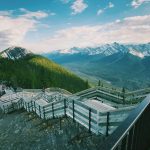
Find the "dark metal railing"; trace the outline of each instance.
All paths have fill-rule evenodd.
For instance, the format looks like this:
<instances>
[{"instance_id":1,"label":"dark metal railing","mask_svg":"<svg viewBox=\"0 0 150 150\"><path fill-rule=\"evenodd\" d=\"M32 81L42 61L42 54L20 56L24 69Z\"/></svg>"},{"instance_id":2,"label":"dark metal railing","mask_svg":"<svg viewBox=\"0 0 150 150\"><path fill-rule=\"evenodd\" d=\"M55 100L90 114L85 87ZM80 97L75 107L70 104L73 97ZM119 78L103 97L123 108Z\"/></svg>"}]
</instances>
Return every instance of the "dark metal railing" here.
<instances>
[{"instance_id":1,"label":"dark metal railing","mask_svg":"<svg viewBox=\"0 0 150 150\"><path fill-rule=\"evenodd\" d=\"M150 148L150 95L148 95L138 106L138 107L133 110L130 114L128 118L118 127L114 133L107 138L105 142L100 149L101 150L149 150Z\"/></svg>"}]
</instances>

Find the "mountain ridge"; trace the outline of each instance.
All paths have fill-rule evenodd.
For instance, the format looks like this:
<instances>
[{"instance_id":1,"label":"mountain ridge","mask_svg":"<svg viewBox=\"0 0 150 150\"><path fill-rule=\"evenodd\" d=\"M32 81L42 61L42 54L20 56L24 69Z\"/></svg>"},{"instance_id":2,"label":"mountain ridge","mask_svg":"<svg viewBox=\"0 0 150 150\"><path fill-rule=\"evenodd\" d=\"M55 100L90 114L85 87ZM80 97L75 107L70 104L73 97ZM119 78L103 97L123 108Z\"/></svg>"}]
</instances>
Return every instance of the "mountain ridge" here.
<instances>
[{"instance_id":1,"label":"mountain ridge","mask_svg":"<svg viewBox=\"0 0 150 150\"><path fill-rule=\"evenodd\" d=\"M71 72L57 64L50 60L42 56L33 54L34 53L26 53L24 54L24 48L20 48L19 50L19 54L17 54L18 50L18 48L14 47L12 51L16 54L8 57L3 57L3 54L0 59L0 80L4 82L10 86L16 87L29 88L40 88L55 87L59 87L67 90L73 93L78 91L83 90L89 87L88 83L77 76ZM1 52L2 55L3 53L8 50L4 50L6 51ZM20 53L22 54L23 53L24 55L20 55ZM12 54L11 51L10 54ZM22 50L23 52L20 51Z\"/></svg>"},{"instance_id":2,"label":"mountain ridge","mask_svg":"<svg viewBox=\"0 0 150 150\"><path fill-rule=\"evenodd\" d=\"M67 53L65 54L61 53L53 54L49 54L45 57L47 57L76 73L82 77L87 76L91 76L92 78L91 82L96 82L93 80L94 76L97 80L104 80L111 83L116 86L123 87L124 87L130 90L138 89L142 87L144 88L145 87L150 86L150 71L149 67L150 61L150 54L149 56L150 48L150 43L144 45L143 44L139 45L138 51L132 48L136 46L128 45L124 49L124 45L121 50L113 50L114 53L112 53L108 55L101 54L89 55L89 53ZM115 43L116 46L119 47L118 44ZM129 52L128 48L129 46L130 50ZM110 52L110 48L108 51Z\"/></svg>"},{"instance_id":3,"label":"mountain ridge","mask_svg":"<svg viewBox=\"0 0 150 150\"><path fill-rule=\"evenodd\" d=\"M114 42L115 43L109 44L105 44L100 46L94 47L87 47L83 48L75 47L68 49L64 49L53 51L50 53L48 54L68 54L68 55L80 53L82 54L93 55L101 55L108 56L118 52L127 53L127 52L132 53L132 54L142 58L146 56L150 56L150 43L144 44L122 44ZM44 55L46 55L45 53Z\"/></svg>"}]
</instances>

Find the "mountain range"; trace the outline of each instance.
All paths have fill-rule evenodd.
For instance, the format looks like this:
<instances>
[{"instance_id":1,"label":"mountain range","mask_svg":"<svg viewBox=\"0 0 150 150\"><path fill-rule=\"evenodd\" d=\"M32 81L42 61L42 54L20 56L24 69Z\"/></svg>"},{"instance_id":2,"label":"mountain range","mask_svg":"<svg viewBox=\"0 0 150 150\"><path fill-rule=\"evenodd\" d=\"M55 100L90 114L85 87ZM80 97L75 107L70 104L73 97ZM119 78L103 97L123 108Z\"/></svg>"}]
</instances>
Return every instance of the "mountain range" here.
<instances>
[{"instance_id":1,"label":"mountain range","mask_svg":"<svg viewBox=\"0 0 150 150\"><path fill-rule=\"evenodd\" d=\"M94 82L95 82L94 79L101 80L103 80L107 82L120 87L124 87L128 89L136 89L144 87L150 86L150 71L149 67L150 63L150 43L144 44L124 44L114 43L112 44L107 44L97 47L91 47L81 48L73 47L75 48L53 51L52 53L44 54L43 55L56 62L73 71L77 74L84 78L85 77L90 80Z\"/></svg>"},{"instance_id":2,"label":"mountain range","mask_svg":"<svg viewBox=\"0 0 150 150\"><path fill-rule=\"evenodd\" d=\"M107 44L95 47L87 47L83 48L75 47L68 49L64 49L52 51L51 55L52 54L77 54L81 53L79 54L96 55L102 55L107 56L111 55L115 53L121 52L126 53L128 52L134 55L136 55L140 57L149 56L150 56L150 43L144 44L120 44L115 42L111 44Z\"/></svg>"},{"instance_id":3,"label":"mountain range","mask_svg":"<svg viewBox=\"0 0 150 150\"><path fill-rule=\"evenodd\" d=\"M62 88L67 90L71 92L75 92L80 91L89 87L88 83L77 76L66 69L65 69L59 65L48 59L40 55L36 55L33 53L24 48L18 47L10 47L0 53L0 81L3 82L9 86L27 88L38 88L57 87Z\"/></svg>"}]
</instances>

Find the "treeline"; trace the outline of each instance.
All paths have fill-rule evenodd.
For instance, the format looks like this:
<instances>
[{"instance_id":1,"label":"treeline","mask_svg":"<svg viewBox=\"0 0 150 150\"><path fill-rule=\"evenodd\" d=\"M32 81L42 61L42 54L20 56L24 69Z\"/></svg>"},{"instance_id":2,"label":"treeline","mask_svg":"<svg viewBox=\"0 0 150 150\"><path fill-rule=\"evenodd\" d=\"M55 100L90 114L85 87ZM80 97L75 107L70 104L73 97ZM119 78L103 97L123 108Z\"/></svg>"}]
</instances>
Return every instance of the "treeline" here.
<instances>
[{"instance_id":1,"label":"treeline","mask_svg":"<svg viewBox=\"0 0 150 150\"><path fill-rule=\"evenodd\" d=\"M1 81L5 81L9 86L27 88L40 88L55 87L59 87L67 90L74 93L85 89L89 87L89 84L85 81L53 62L44 57L37 55L29 55L21 59L16 60L12 60L5 58L0 58L0 79Z\"/></svg>"}]
</instances>

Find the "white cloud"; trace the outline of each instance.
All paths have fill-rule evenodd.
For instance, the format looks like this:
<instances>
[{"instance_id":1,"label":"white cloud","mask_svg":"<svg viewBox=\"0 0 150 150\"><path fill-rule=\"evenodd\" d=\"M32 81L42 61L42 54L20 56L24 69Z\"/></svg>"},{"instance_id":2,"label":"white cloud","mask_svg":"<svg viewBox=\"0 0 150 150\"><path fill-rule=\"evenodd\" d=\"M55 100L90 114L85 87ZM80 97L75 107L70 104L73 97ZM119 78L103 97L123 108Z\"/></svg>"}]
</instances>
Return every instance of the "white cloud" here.
<instances>
[{"instance_id":1,"label":"white cloud","mask_svg":"<svg viewBox=\"0 0 150 150\"><path fill-rule=\"evenodd\" d=\"M150 15L147 15L143 16L138 16L125 18L122 20L117 20L111 23L104 24L95 26L88 26L74 27L70 27L70 28L57 31L54 36L48 38L43 40L44 41L40 41L40 44L29 43L25 45L28 48L35 50L37 52L41 52L43 49L45 53L53 50L70 48L75 46L79 47L96 46L103 44L116 42L125 43L145 43L150 42Z\"/></svg>"},{"instance_id":2,"label":"white cloud","mask_svg":"<svg viewBox=\"0 0 150 150\"><path fill-rule=\"evenodd\" d=\"M47 14L41 11L35 12L30 12L24 9L23 9L19 11L21 11L25 14L21 15L18 16L14 17L13 18L12 12L8 11L0 11L0 41L1 49L3 49L13 45L18 45L21 43L23 43L24 39L28 32L32 31L36 31L39 25L44 25L35 19L40 19L47 16Z\"/></svg>"},{"instance_id":3,"label":"white cloud","mask_svg":"<svg viewBox=\"0 0 150 150\"><path fill-rule=\"evenodd\" d=\"M10 16L13 12L13 10L8 10L10 11L0 11L0 16Z\"/></svg>"},{"instance_id":4,"label":"white cloud","mask_svg":"<svg viewBox=\"0 0 150 150\"><path fill-rule=\"evenodd\" d=\"M73 10L72 15L75 15L80 13L84 11L88 6L85 2L84 4L84 0L74 0L76 1L72 4L71 9Z\"/></svg>"},{"instance_id":5,"label":"white cloud","mask_svg":"<svg viewBox=\"0 0 150 150\"><path fill-rule=\"evenodd\" d=\"M108 8L113 8L114 6L114 4L110 2L109 1Z\"/></svg>"},{"instance_id":6,"label":"white cloud","mask_svg":"<svg viewBox=\"0 0 150 150\"><path fill-rule=\"evenodd\" d=\"M105 11L103 9L99 9L97 12L97 15L99 15L103 13Z\"/></svg>"},{"instance_id":7,"label":"white cloud","mask_svg":"<svg viewBox=\"0 0 150 150\"><path fill-rule=\"evenodd\" d=\"M150 0L133 0L131 4L132 7L137 8L144 3L146 3L150 2Z\"/></svg>"},{"instance_id":8,"label":"white cloud","mask_svg":"<svg viewBox=\"0 0 150 150\"><path fill-rule=\"evenodd\" d=\"M104 7L106 8L100 9L97 11L97 15L99 15L103 13L108 9L110 9L114 7L114 4L110 2L109 1L108 6Z\"/></svg>"},{"instance_id":9,"label":"white cloud","mask_svg":"<svg viewBox=\"0 0 150 150\"><path fill-rule=\"evenodd\" d=\"M122 20L118 19L114 22L118 23L121 22L121 21Z\"/></svg>"},{"instance_id":10,"label":"white cloud","mask_svg":"<svg viewBox=\"0 0 150 150\"><path fill-rule=\"evenodd\" d=\"M43 11L38 11L34 12L27 10L23 8L20 8L20 11L24 13L22 16L22 17L31 18L41 19L47 17L48 17L48 13L47 13ZM54 15L54 13L51 14Z\"/></svg>"},{"instance_id":11,"label":"white cloud","mask_svg":"<svg viewBox=\"0 0 150 150\"><path fill-rule=\"evenodd\" d=\"M38 28L41 24L39 18L43 18L44 16L35 15L24 16L25 14L18 16L14 17L6 12L1 12L0 19L0 40L1 50L10 46L16 45L28 48L34 52L43 52L41 51L47 52L58 49L63 49L70 48L76 46L78 47L95 46L106 43L118 42L123 43L143 43L150 42L150 15L128 17L121 20L117 20L113 22L94 26L86 26L70 27L56 31L53 36L49 36L48 38L42 39L39 36L39 41L34 39L31 41L26 42L25 38L27 34L31 31L36 31L37 35L39 32ZM42 27L46 28L48 27L43 25Z\"/></svg>"},{"instance_id":12,"label":"white cloud","mask_svg":"<svg viewBox=\"0 0 150 150\"><path fill-rule=\"evenodd\" d=\"M4 45L13 45L18 43L22 41L27 32L31 31L35 29L35 24L37 23L33 20L29 20L25 18L21 18L23 17L13 19L9 17L6 17L0 16L0 39L5 41L4 43L1 43L1 48L3 44Z\"/></svg>"}]
</instances>

